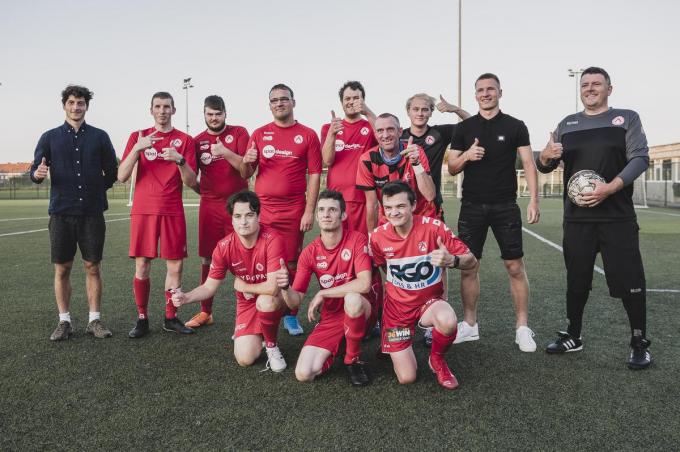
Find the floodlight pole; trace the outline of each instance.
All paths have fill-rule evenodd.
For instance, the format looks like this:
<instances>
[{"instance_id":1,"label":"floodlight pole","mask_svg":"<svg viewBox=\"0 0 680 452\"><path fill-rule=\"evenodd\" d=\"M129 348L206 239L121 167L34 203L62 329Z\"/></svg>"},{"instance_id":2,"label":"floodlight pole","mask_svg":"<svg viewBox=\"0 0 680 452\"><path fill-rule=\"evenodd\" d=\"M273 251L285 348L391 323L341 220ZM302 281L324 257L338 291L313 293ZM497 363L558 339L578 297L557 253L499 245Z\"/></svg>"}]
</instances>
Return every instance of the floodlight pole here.
<instances>
[{"instance_id":1,"label":"floodlight pole","mask_svg":"<svg viewBox=\"0 0 680 452\"><path fill-rule=\"evenodd\" d=\"M568 73L569 77L574 78L575 82L575 111L578 112L579 110L579 93L580 77L584 70L583 68L576 70L568 69Z\"/></svg>"},{"instance_id":2,"label":"floodlight pole","mask_svg":"<svg viewBox=\"0 0 680 452\"><path fill-rule=\"evenodd\" d=\"M461 70L462 62L462 0L458 0L458 81L457 79L458 85L458 107L462 109L462 68ZM462 199L462 185L463 173L459 172L456 179L457 182L456 195L457 199Z\"/></svg>"},{"instance_id":3,"label":"floodlight pole","mask_svg":"<svg viewBox=\"0 0 680 452\"><path fill-rule=\"evenodd\" d=\"M185 90L186 96L185 95L186 101L186 110L185 114L186 120L186 132L188 135L189 131L189 121L188 117L189 105L189 89L194 87L195 86L191 84L191 77L190 77L183 79L183 89Z\"/></svg>"}]
</instances>

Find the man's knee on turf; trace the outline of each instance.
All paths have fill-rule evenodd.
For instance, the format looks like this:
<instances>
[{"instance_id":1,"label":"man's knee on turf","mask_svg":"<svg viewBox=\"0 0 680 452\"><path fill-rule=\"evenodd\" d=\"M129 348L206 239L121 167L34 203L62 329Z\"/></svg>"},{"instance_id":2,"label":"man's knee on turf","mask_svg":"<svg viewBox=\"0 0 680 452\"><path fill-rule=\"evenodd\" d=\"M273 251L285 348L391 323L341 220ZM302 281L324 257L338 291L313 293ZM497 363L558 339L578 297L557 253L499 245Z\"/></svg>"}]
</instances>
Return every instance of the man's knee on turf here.
<instances>
[{"instance_id":1,"label":"man's knee on turf","mask_svg":"<svg viewBox=\"0 0 680 452\"><path fill-rule=\"evenodd\" d=\"M65 263L55 263L55 278L62 280L69 279L73 263L72 261Z\"/></svg>"},{"instance_id":2,"label":"man's knee on turf","mask_svg":"<svg viewBox=\"0 0 680 452\"><path fill-rule=\"evenodd\" d=\"M447 335L451 335L457 327L457 319L455 313L452 308L448 310L444 309L440 309L435 313L434 318L434 325L437 330L443 334Z\"/></svg>"},{"instance_id":3,"label":"man's knee on turf","mask_svg":"<svg viewBox=\"0 0 680 452\"><path fill-rule=\"evenodd\" d=\"M520 259L504 260L504 264L506 268L509 277L515 279L523 279L526 277L525 273L525 269L523 259L519 258Z\"/></svg>"},{"instance_id":4,"label":"man's knee on turf","mask_svg":"<svg viewBox=\"0 0 680 452\"><path fill-rule=\"evenodd\" d=\"M176 279L179 281L181 278L183 267L183 260L179 259L175 260L167 260L166 263L167 275L171 278Z\"/></svg>"},{"instance_id":5,"label":"man's knee on turf","mask_svg":"<svg viewBox=\"0 0 680 452\"><path fill-rule=\"evenodd\" d=\"M364 313L364 305L363 298L360 294L354 293L347 293L344 298L344 311L348 316L353 318L358 317Z\"/></svg>"},{"instance_id":6,"label":"man's knee on turf","mask_svg":"<svg viewBox=\"0 0 680 452\"><path fill-rule=\"evenodd\" d=\"M473 280L477 278L478 278L478 272L480 267L480 263L479 258L475 264L475 266L469 269L462 269L460 270L461 280Z\"/></svg>"},{"instance_id":7,"label":"man's knee on turf","mask_svg":"<svg viewBox=\"0 0 680 452\"><path fill-rule=\"evenodd\" d=\"M298 381L303 382L312 382L315 378L317 374L311 367L309 364L303 363L298 362L298 363L295 369L295 376Z\"/></svg>"},{"instance_id":8,"label":"man's knee on turf","mask_svg":"<svg viewBox=\"0 0 680 452\"><path fill-rule=\"evenodd\" d=\"M100 262L94 262L84 261L84 267L86 272L88 276L93 277L99 277L100 275Z\"/></svg>"},{"instance_id":9,"label":"man's knee on turf","mask_svg":"<svg viewBox=\"0 0 680 452\"><path fill-rule=\"evenodd\" d=\"M399 384L411 384L415 382L417 378L417 369L405 369L399 370L395 369L395 371Z\"/></svg>"},{"instance_id":10,"label":"man's knee on turf","mask_svg":"<svg viewBox=\"0 0 680 452\"><path fill-rule=\"evenodd\" d=\"M151 264L151 259L144 257L135 257L135 277L138 279L148 279L150 274Z\"/></svg>"}]
</instances>

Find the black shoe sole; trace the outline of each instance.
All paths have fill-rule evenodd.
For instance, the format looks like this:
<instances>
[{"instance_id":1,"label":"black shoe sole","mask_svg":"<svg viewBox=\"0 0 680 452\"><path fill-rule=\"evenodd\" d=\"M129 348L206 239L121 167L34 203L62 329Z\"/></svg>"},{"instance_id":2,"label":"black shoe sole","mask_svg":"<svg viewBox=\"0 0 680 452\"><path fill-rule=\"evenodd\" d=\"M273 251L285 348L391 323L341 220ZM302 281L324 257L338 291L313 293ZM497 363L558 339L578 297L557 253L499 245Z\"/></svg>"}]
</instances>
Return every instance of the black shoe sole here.
<instances>
[{"instance_id":1,"label":"black shoe sole","mask_svg":"<svg viewBox=\"0 0 680 452\"><path fill-rule=\"evenodd\" d=\"M179 331L174 329L166 328L165 326L161 329L163 329L163 331L175 333L185 335L190 335L195 333L196 332L192 329L189 331Z\"/></svg>"},{"instance_id":2,"label":"black shoe sole","mask_svg":"<svg viewBox=\"0 0 680 452\"><path fill-rule=\"evenodd\" d=\"M583 346L579 346L581 347L572 348L567 350L558 350L550 349L546 348L546 353L551 354L562 354L581 351L583 350Z\"/></svg>"},{"instance_id":3,"label":"black shoe sole","mask_svg":"<svg viewBox=\"0 0 680 452\"><path fill-rule=\"evenodd\" d=\"M629 362L628 364L628 368L631 370L644 370L650 367L652 363L652 361L648 362L650 363L644 364L642 365Z\"/></svg>"}]
</instances>

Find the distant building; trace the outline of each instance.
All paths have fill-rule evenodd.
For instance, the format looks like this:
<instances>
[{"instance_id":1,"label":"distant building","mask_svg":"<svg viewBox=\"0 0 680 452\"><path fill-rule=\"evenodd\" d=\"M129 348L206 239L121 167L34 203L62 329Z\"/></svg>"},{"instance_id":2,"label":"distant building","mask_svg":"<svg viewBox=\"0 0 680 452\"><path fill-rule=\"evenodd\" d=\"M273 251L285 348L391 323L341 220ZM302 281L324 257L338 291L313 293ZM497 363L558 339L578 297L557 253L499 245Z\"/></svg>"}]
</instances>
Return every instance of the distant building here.
<instances>
[{"instance_id":1,"label":"distant building","mask_svg":"<svg viewBox=\"0 0 680 452\"><path fill-rule=\"evenodd\" d=\"M32 162L26 163L6 163L0 164L0 184L5 184L9 179L22 176L27 175L30 169Z\"/></svg>"},{"instance_id":2,"label":"distant building","mask_svg":"<svg viewBox=\"0 0 680 452\"><path fill-rule=\"evenodd\" d=\"M646 174L646 197L648 205L676 207L680 207L680 142L650 147L649 152L650 164Z\"/></svg>"}]
</instances>

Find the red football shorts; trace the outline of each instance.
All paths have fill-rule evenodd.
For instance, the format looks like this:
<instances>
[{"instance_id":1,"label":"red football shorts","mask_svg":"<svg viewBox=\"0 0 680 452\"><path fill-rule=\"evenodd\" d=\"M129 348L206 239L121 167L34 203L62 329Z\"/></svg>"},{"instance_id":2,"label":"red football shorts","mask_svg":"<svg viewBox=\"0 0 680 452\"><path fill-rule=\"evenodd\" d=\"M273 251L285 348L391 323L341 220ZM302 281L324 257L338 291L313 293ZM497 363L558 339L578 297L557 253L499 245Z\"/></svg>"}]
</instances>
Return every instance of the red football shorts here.
<instances>
[{"instance_id":1,"label":"red football shorts","mask_svg":"<svg viewBox=\"0 0 680 452\"><path fill-rule=\"evenodd\" d=\"M199 256L205 258L211 258L212 254L217 242L233 231L232 219L226 208L226 200L217 200L201 198L199 209L199 226L198 230L199 244Z\"/></svg>"},{"instance_id":2,"label":"red football shorts","mask_svg":"<svg viewBox=\"0 0 680 452\"><path fill-rule=\"evenodd\" d=\"M438 298L432 299L421 305L408 305L392 300L385 294L381 327L381 344L383 353L394 353L406 349L411 346L415 333L415 327L429 307L436 302L441 301Z\"/></svg>"},{"instance_id":3,"label":"red football shorts","mask_svg":"<svg viewBox=\"0 0 680 452\"><path fill-rule=\"evenodd\" d=\"M129 257L158 258L158 243L160 238L160 257L169 260L179 260L187 257L186 226L184 215L177 216L134 214L131 217Z\"/></svg>"},{"instance_id":4,"label":"red football shorts","mask_svg":"<svg viewBox=\"0 0 680 452\"><path fill-rule=\"evenodd\" d=\"M346 202L346 208L347 218L344 223L345 228L350 231L359 231L366 235L367 235L366 215L366 207L365 202L350 202Z\"/></svg>"},{"instance_id":5,"label":"red football shorts","mask_svg":"<svg viewBox=\"0 0 680 452\"><path fill-rule=\"evenodd\" d=\"M241 296L237 294L236 299L237 304L236 309L236 314L234 336L234 338L249 335L262 335L262 331L258 316L258 312L256 308L256 298L254 295L252 299L245 299Z\"/></svg>"},{"instance_id":6,"label":"red football shorts","mask_svg":"<svg viewBox=\"0 0 680 452\"><path fill-rule=\"evenodd\" d=\"M306 340L303 346L313 346L322 348L328 350L334 358L338 355L341 345L345 338L344 323L345 313L342 305L344 300L332 299L327 299L323 304L332 303L339 303L338 307L332 311L323 310L321 318ZM366 321L366 328L365 333L370 332L376 324L379 308L378 302L373 291L364 295L371 307L371 312Z\"/></svg>"},{"instance_id":7,"label":"red football shorts","mask_svg":"<svg viewBox=\"0 0 680 452\"><path fill-rule=\"evenodd\" d=\"M261 224L271 228L280 235L284 243L285 252L287 261L297 261L302 248L304 233L300 231L300 224L305 208L305 202L303 198L301 201L291 201L291 203L286 205L273 205L261 203L260 222Z\"/></svg>"}]
</instances>

